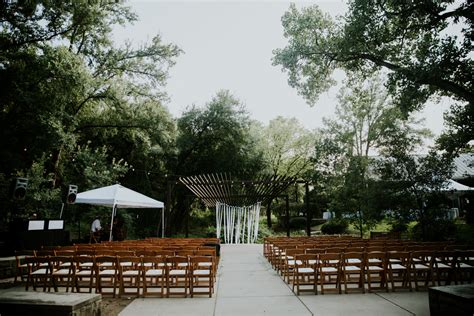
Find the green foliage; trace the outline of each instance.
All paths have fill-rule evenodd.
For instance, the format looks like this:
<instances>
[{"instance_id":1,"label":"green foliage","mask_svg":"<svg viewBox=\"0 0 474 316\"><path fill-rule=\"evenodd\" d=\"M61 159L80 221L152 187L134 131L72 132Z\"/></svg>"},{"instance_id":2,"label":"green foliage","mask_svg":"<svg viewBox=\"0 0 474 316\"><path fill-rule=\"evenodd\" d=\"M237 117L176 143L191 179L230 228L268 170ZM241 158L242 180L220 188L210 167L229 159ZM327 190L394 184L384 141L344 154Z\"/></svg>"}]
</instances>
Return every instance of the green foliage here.
<instances>
[{"instance_id":1,"label":"green foliage","mask_svg":"<svg viewBox=\"0 0 474 316\"><path fill-rule=\"evenodd\" d=\"M86 145L82 146L78 145L70 158L71 163L67 165L66 174L69 180L85 188L92 188L109 185L122 176L128 171L128 164L123 159L117 160L113 157L109 162L109 152L105 146L93 148L90 141Z\"/></svg>"},{"instance_id":2,"label":"green foliage","mask_svg":"<svg viewBox=\"0 0 474 316\"><path fill-rule=\"evenodd\" d=\"M314 141L315 135L306 129L294 118L286 118L279 116L269 122L267 126L258 134L261 138L265 161L270 173L274 175L301 176L305 174L311 168L310 160L314 147Z\"/></svg>"},{"instance_id":3,"label":"green foliage","mask_svg":"<svg viewBox=\"0 0 474 316\"><path fill-rule=\"evenodd\" d=\"M251 123L247 112L239 100L227 91L220 91L202 108L193 106L183 113L177 123L178 127L176 143L178 153L170 159L169 169L172 173L184 176L209 173L230 172L234 175L243 178L252 178L263 169L263 154L261 149L256 146L257 141L250 132L249 128ZM190 194L184 189L175 186L173 190L172 204L169 224L173 232L181 230L183 225L183 218L190 207L191 201L184 196Z\"/></svg>"},{"instance_id":4,"label":"green foliage","mask_svg":"<svg viewBox=\"0 0 474 316\"><path fill-rule=\"evenodd\" d=\"M466 145L474 138L474 127L472 123L474 120L474 103L469 103L464 105L460 104L456 104L452 106L449 112L445 113L444 118L444 126L445 128L443 132L437 140L437 144L440 148L445 149L448 153L457 154L459 151L472 152L474 146L470 145Z\"/></svg>"},{"instance_id":5,"label":"green foliage","mask_svg":"<svg viewBox=\"0 0 474 316\"><path fill-rule=\"evenodd\" d=\"M181 116L178 121L178 132L177 145L178 149L177 166L179 174L186 175L215 172L227 172L231 169L235 174L248 175L254 175L256 171L261 169L262 163L262 152L255 147L255 141L249 132L250 120L248 115L241 102L227 91L220 91L204 108L192 107Z\"/></svg>"},{"instance_id":6,"label":"green foliage","mask_svg":"<svg viewBox=\"0 0 474 316\"><path fill-rule=\"evenodd\" d=\"M37 214L38 218L58 218L61 208L61 202L62 198L61 193L61 188L53 188L54 176L52 173L48 173L46 167L48 160L43 156L37 161L33 162L30 169L17 174L20 176L28 178L28 187L24 202L22 206L24 208L19 212L14 212L13 217L16 218L24 218L31 217L33 213Z\"/></svg>"},{"instance_id":7,"label":"green foliage","mask_svg":"<svg viewBox=\"0 0 474 316\"><path fill-rule=\"evenodd\" d=\"M162 199L165 191L164 180L143 176L143 170L153 170L164 175L171 156L176 153L175 141L176 133L175 123L162 103L166 96L162 89L166 81L169 68L174 65L174 60L182 51L174 45L164 43L158 35L140 46L128 42L122 47L113 46L112 28L116 25L125 25L136 20L136 15L120 1L87 3L74 1L32 2L19 1L2 5L0 32L0 123L4 132L4 144L0 149L2 164L0 172L7 180L20 173L31 178L23 213L35 209L41 217L59 213L61 199L60 192L70 184L77 184L80 191L114 183L118 181L144 193ZM136 232L155 232L157 219L149 213L142 216L124 211L124 218L128 226L142 225ZM82 218L81 229L87 234L95 208L71 207L67 220L74 226ZM135 234L131 226L129 235Z\"/></svg>"},{"instance_id":8,"label":"green foliage","mask_svg":"<svg viewBox=\"0 0 474 316\"><path fill-rule=\"evenodd\" d=\"M346 82L346 86L339 95L339 103L336 108L336 119L324 119L325 128L321 132L321 137L317 142L314 159L315 171L312 177L318 186L318 200L326 201L326 208L344 216L354 225L362 236L374 226L382 217L381 211L385 208L381 204L384 194L377 182L373 180L376 176L373 168L374 160L368 156L375 150L383 151L389 146L398 146L389 142L395 130L412 136L413 140L418 142L422 137L427 135L426 130L415 127L419 123L405 118L399 110L394 107L387 93L383 88L379 76L367 80L362 77L353 76Z\"/></svg>"},{"instance_id":9,"label":"green foliage","mask_svg":"<svg viewBox=\"0 0 474 316\"><path fill-rule=\"evenodd\" d=\"M428 220L424 219L416 224L413 228L411 232L411 238L418 240L441 241L452 240L455 238L456 230L456 226L453 221L441 219ZM424 228L429 226L429 229Z\"/></svg>"},{"instance_id":10,"label":"green foliage","mask_svg":"<svg viewBox=\"0 0 474 316\"><path fill-rule=\"evenodd\" d=\"M334 234L344 234L348 228L349 224L348 226L348 222L342 219L333 219L322 225L321 230L322 233L331 235Z\"/></svg>"},{"instance_id":11,"label":"green foliage","mask_svg":"<svg viewBox=\"0 0 474 316\"><path fill-rule=\"evenodd\" d=\"M463 115L471 111L474 99L472 75L474 64L470 55L472 50L471 38L473 30L472 12L474 7L471 1L465 0L454 3L450 0L438 1L406 1L350 0L348 13L342 18L335 21L316 6L308 7L299 10L292 4L282 18L285 37L289 40L286 48L274 50L273 64L282 66L283 70L288 72L288 83L313 105L320 94L329 89L335 82L332 76L335 69L342 69L349 73L361 73L366 76L382 68L388 72L387 87L399 108L406 112L421 108L430 96L448 96L464 104L469 104ZM451 139L456 148L466 146L465 139L472 140L472 128L466 131L459 125L456 127L458 138ZM453 33L449 28L461 27L461 32Z\"/></svg>"},{"instance_id":12,"label":"green foliage","mask_svg":"<svg viewBox=\"0 0 474 316\"><path fill-rule=\"evenodd\" d=\"M398 146L389 147L384 154L386 158L380 161L378 169L381 178L380 185L384 190L386 209L391 209L397 222L404 223L415 219L420 223L415 230L415 235L423 239L438 238L430 232L438 229L437 225L445 225L437 219L443 218L449 202L442 192L446 185L446 180L451 177L453 165L450 158L431 150L426 156L416 156L411 153L415 147L410 137L402 133L400 134L394 133L392 142Z\"/></svg>"},{"instance_id":13,"label":"green foliage","mask_svg":"<svg viewBox=\"0 0 474 316\"><path fill-rule=\"evenodd\" d=\"M408 227L407 223L401 222L397 222L393 223L390 231L393 232L398 232L403 233L408 231Z\"/></svg>"},{"instance_id":14,"label":"green foliage","mask_svg":"<svg viewBox=\"0 0 474 316\"><path fill-rule=\"evenodd\" d=\"M474 242L474 225L470 224L458 223L456 223L455 238L456 242L460 244L471 244L471 246Z\"/></svg>"},{"instance_id":15,"label":"green foliage","mask_svg":"<svg viewBox=\"0 0 474 316\"><path fill-rule=\"evenodd\" d=\"M301 217L291 217L289 221L290 229L306 229L306 225L307 221L306 217L299 216Z\"/></svg>"}]
</instances>

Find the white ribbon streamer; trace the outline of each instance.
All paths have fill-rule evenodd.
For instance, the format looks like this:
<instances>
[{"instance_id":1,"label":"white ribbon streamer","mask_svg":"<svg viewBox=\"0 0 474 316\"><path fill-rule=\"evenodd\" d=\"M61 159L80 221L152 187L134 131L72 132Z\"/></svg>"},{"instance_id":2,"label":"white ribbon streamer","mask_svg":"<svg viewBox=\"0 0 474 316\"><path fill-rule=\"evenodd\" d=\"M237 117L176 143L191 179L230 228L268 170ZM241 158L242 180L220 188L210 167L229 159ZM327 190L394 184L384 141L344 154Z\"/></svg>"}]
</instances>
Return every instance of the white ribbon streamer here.
<instances>
[{"instance_id":1,"label":"white ribbon streamer","mask_svg":"<svg viewBox=\"0 0 474 316\"><path fill-rule=\"evenodd\" d=\"M260 209L261 202L258 202L251 206L242 206L244 207L231 206L224 203L216 202L216 234L219 239L221 236L221 230L223 233L224 242L230 244L251 243L255 243L258 237Z\"/></svg>"}]
</instances>

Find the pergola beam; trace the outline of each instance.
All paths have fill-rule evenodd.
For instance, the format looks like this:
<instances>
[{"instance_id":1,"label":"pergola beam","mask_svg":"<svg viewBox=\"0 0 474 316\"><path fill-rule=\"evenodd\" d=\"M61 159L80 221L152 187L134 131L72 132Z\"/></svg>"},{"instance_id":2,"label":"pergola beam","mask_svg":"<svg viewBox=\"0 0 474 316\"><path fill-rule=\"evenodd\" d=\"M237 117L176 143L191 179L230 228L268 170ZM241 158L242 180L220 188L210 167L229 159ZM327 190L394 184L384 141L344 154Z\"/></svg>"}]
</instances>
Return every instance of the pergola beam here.
<instances>
[{"instance_id":1,"label":"pergola beam","mask_svg":"<svg viewBox=\"0 0 474 316\"><path fill-rule=\"evenodd\" d=\"M279 176L275 175L271 176L261 176L256 180L233 180L230 174L226 173L219 173L215 174L206 174L194 176L180 177L179 181L185 185L189 190L204 202L207 207L214 207L217 202L225 203L231 205L239 204L242 205L249 205L258 202L267 203L275 197L279 195L293 183L300 183L301 181L293 177Z\"/></svg>"},{"instance_id":2,"label":"pergola beam","mask_svg":"<svg viewBox=\"0 0 474 316\"><path fill-rule=\"evenodd\" d=\"M286 207L285 218L287 229L287 233L289 236L289 196L282 194L291 184L305 184L305 189L306 199L305 203L307 220L307 234L310 235L311 216L309 208L309 185L308 181L301 180L294 177L280 176L276 175L268 176L261 176L254 180L243 180L233 179L230 173L217 173L215 174L205 174L193 176L180 177L179 181L183 184L208 207L215 207L218 202L234 206L247 206L260 202L265 205L269 205L274 198L279 197L285 197Z\"/></svg>"}]
</instances>

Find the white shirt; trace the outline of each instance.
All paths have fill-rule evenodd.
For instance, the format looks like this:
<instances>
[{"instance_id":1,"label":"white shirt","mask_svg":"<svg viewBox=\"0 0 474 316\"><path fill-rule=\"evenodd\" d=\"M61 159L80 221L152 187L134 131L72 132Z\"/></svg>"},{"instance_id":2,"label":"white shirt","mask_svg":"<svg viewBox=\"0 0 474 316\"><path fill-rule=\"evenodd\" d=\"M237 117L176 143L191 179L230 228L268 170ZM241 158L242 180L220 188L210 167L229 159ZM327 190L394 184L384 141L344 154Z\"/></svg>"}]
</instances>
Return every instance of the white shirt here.
<instances>
[{"instance_id":1,"label":"white shirt","mask_svg":"<svg viewBox=\"0 0 474 316\"><path fill-rule=\"evenodd\" d=\"M99 219L95 219L92 224L91 227L91 232L96 232L100 230L101 230L100 220Z\"/></svg>"}]
</instances>

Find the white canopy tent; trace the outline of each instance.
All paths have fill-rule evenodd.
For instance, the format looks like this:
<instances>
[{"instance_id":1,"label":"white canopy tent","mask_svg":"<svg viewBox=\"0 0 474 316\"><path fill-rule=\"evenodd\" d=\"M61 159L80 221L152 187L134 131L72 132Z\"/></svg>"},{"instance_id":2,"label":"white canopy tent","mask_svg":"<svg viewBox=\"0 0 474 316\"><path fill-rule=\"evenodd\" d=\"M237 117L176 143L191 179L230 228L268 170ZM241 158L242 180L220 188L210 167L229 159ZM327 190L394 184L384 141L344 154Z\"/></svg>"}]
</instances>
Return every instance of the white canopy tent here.
<instances>
[{"instance_id":1,"label":"white canopy tent","mask_svg":"<svg viewBox=\"0 0 474 316\"><path fill-rule=\"evenodd\" d=\"M444 191L448 191L465 192L474 191L474 188L464 185L451 179L446 182L446 187L444 190Z\"/></svg>"},{"instance_id":2,"label":"white canopy tent","mask_svg":"<svg viewBox=\"0 0 474 316\"><path fill-rule=\"evenodd\" d=\"M78 193L76 199L75 203L80 204L90 204L94 205L111 206L112 210L109 241L112 237L113 219L116 214L116 208L162 208L162 238L164 233L164 203L153 199L142 194L127 188L118 184L113 185Z\"/></svg>"},{"instance_id":3,"label":"white canopy tent","mask_svg":"<svg viewBox=\"0 0 474 316\"><path fill-rule=\"evenodd\" d=\"M452 201L452 206L447 212L447 217L450 219L456 219L460 214L463 210L463 205L461 202L461 197L467 193L474 192L474 188L464 185L451 179L450 179L445 182L445 187L442 189Z\"/></svg>"}]
</instances>

